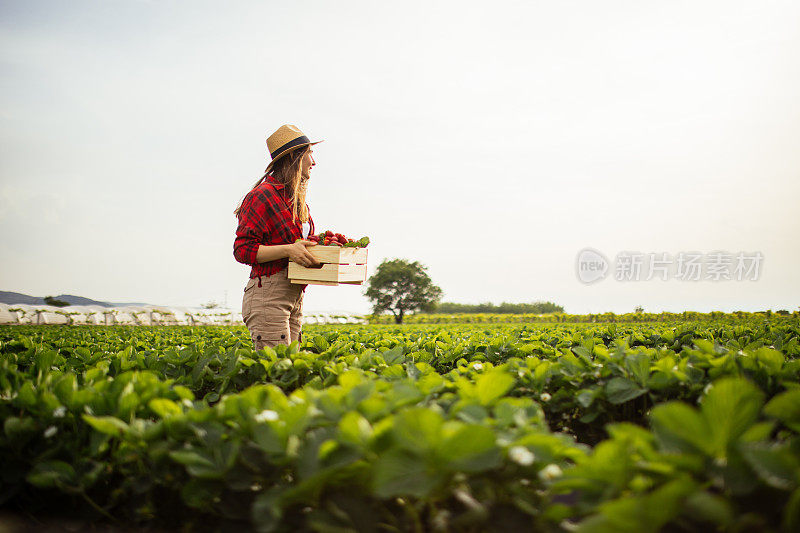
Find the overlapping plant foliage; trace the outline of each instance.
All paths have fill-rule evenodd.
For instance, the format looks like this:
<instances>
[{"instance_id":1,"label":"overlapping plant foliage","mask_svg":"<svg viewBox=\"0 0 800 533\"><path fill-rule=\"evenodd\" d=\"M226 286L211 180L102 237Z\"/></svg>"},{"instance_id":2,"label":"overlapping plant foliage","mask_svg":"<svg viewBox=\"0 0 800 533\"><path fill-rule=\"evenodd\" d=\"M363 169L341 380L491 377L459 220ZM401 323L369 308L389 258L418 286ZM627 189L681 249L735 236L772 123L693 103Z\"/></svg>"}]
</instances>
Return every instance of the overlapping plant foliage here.
<instances>
[{"instance_id":1,"label":"overlapping plant foliage","mask_svg":"<svg viewBox=\"0 0 800 533\"><path fill-rule=\"evenodd\" d=\"M800 523L800 324L796 317L728 318L692 323L511 325L307 326L303 343L254 352L245 328L49 327L17 326L0 328L1 506L21 514L82 517L88 520L199 530L244 526L264 531L566 531L619 531L796 530Z\"/></svg>"}]
</instances>

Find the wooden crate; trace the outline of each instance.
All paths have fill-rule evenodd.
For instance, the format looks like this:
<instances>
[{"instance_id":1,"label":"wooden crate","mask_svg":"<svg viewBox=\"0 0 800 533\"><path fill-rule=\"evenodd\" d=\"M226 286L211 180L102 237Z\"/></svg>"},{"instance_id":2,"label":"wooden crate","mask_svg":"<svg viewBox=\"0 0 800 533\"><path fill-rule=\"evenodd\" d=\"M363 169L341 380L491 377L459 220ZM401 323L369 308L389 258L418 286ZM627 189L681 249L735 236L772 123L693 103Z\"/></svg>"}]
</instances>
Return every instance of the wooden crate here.
<instances>
[{"instance_id":1,"label":"wooden crate","mask_svg":"<svg viewBox=\"0 0 800 533\"><path fill-rule=\"evenodd\" d=\"M318 245L307 248L322 265L322 268L307 268L289 260L288 277L292 283L301 284L330 285L349 284L361 285L366 279L367 265L367 248L347 248L336 246L324 246Z\"/></svg>"}]
</instances>

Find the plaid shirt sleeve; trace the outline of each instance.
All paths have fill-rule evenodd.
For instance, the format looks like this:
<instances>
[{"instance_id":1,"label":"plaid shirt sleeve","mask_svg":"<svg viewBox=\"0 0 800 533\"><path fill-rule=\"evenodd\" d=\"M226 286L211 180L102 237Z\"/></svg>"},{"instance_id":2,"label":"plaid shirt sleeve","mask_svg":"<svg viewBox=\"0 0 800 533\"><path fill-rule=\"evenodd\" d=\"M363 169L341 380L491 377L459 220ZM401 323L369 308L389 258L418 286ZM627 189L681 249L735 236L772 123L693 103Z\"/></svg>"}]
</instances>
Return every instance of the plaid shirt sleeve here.
<instances>
[{"instance_id":1,"label":"plaid shirt sleeve","mask_svg":"<svg viewBox=\"0 0 800 533\"><path fill-rule=\"evenodd\" d=\"M243 201L234 243L233 253L236 260L241 263L249 265L256 265L258 248L263 242L265 234L272 231L273 221L278 210L275 204L275 196L266 194L261 187L250 192Z\"/></svg>"},{"instance_id":2,"label":"plaid shirt sleeve","mask_svg":"<svg viewBox=\"0 0 800 533\"><path fill-rule=\"evenodd\" d=\"M262 264L257 263L257 253L260 245L274 245L292 243L297 239L302 237L302 223L293 220L288 205L287 201L275 186L269 182L257 187L247 194L242 204L233 250L235 258L238 262L252 266L257 269L256 274L265 273L287 263L286 259L273 261ZM313 232L314 224L310 218L311 231Z\"/></svg>"}]
</instances>

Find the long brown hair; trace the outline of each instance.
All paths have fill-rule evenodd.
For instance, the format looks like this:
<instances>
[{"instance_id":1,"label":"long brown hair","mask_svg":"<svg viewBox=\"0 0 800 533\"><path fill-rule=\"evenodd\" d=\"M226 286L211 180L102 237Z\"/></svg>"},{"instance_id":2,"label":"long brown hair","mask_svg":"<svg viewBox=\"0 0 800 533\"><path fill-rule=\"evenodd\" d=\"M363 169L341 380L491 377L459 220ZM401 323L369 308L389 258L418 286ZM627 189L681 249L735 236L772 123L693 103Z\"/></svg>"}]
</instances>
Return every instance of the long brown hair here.
<instances>
[{"instance_id":1,"label":"long brown hair","mask_svg":"<svg viewBox=\"0 0 800 533\"><path fill-rule=\"evenodd\" d=\"M271 174L277 182L284 185L284 196L290 194L293 220L299 220L304 223L309 221L309 215L305 199L307 181L303 179L301 172L301 161L310 149L309 145L292 151L275 161L268 170L252 187L250 192L257 187ZM238 217L242 208L244 197L234 213Z\"/></svg>"}]
</instances>

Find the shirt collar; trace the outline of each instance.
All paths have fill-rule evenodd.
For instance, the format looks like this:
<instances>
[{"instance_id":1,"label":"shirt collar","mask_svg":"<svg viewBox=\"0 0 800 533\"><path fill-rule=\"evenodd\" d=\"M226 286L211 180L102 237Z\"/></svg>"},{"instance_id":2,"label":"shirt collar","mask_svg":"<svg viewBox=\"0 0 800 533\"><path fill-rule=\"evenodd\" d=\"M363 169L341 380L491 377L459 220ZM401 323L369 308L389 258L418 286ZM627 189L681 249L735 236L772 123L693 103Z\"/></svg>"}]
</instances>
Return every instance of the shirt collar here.
<instances>
[{"instance_id":1,"label":"shirt collar","mask_svg":"<svg viewBox=\"0 0 800 533\"><path fill-rule=\"evenodd\" d=\"M274 176L270 175L268 175L266 181L267 181L274 186L276 190L282 190L284 187L284 185L280 183L276 180Z\"/></svg>"}]
</instances>

